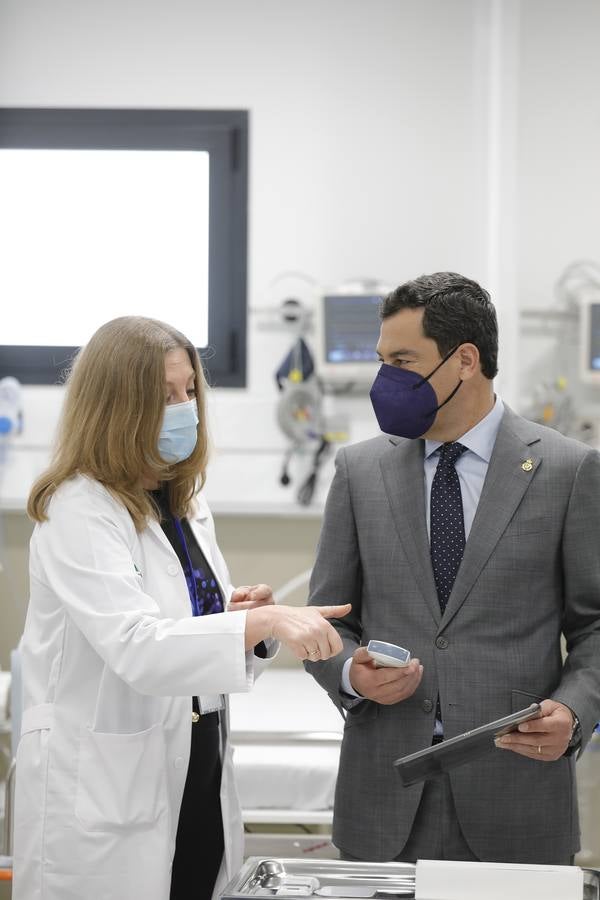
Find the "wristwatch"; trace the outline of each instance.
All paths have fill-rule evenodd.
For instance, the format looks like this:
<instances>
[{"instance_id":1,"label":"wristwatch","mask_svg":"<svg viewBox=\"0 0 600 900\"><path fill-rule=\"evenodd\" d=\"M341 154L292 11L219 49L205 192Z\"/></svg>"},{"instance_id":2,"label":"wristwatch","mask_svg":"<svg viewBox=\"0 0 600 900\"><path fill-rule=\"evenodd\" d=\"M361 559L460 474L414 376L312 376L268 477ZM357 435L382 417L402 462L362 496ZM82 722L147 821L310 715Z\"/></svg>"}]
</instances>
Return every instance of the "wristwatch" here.
<instances>
[{"instance_id":1,"label":"wristwatch","mask_svg":"<svg viewBox=\"0 0 600 900\"><path fill-rule=\"evenodd\" d=\"M573 722L571 736L568 746L568 750L572 750L577 748L581 742L582 736L581 730L581 726L578 718L576 714L571 710L573 718Z\"/></svg>"}]
</instances>

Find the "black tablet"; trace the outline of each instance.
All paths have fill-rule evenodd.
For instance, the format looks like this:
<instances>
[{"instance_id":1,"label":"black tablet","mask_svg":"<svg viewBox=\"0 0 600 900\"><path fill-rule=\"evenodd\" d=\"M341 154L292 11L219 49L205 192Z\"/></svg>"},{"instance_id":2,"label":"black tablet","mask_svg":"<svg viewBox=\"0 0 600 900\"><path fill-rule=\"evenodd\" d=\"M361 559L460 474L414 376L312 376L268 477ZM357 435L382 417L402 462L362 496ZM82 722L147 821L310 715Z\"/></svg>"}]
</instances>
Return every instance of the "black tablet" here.
<instances>
[{"instance_id":1,"label":"black tablet","mask_svg":"<svg viewBox=\"0 0 600 900\"><path fill-rule=\"evenodd\" d=\"M398 759L394 763L404 786L409 786L418 782L438 777L446 772L481 756L495 748L494 739L514 730L523 722L538 717L541 709L540 704L534 702L529 707L414 753Z\"/></svg>"}]
</instances>

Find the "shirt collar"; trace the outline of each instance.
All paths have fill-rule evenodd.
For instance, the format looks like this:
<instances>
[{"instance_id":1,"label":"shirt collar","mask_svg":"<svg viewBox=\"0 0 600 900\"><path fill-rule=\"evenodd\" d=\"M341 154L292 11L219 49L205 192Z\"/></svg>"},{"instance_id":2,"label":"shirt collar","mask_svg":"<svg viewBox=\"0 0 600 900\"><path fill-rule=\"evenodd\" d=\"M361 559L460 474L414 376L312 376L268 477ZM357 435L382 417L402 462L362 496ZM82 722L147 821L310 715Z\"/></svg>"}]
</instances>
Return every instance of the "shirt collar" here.
<instances>
[{"instance_id":1,"label":"shirt collar","mask_svg":"<svg viewBox=\"0 0 600 900\"><path fill-rule=\"evenodd\" d=\"M500 424L504 413L504 406L500 397L496 395L495 403L490 412L471 429L458 439L462 445L489 464ZM426 460L436 452L443 442L426 439L425 444L425 456Z\"/></svg>"}]
</instances>

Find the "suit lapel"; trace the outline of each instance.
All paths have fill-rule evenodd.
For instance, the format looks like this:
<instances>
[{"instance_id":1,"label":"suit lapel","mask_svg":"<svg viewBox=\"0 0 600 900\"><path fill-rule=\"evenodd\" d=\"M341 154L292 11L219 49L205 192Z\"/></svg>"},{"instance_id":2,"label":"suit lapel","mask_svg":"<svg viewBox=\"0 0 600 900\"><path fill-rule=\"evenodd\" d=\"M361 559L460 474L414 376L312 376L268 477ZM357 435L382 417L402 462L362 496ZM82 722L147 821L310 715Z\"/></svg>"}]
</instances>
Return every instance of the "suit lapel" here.
<instances>
[{"instance_id":1,"label":"suit lapel","mask_svg":"<svg viewBox=\"0 0 600 900\"><path fill-rule=\"evenodd\" d=\"M431 564L425 512L424 465L423 458L424 442L420 440L407 440L398 445L394 445L381 458L380 465L396 531L400 540L414 576L425 601L436 624L440 623L441 616Z\"/></svg>"},{"instance_id":2,"label":"suit lapel","mask_svg":"<svg viewBox=\"0 0 600 900\"><path fill-rule=\"evenodd\" d=\"M541 463L542 457L540 447L533 453L532 446L540 442L540 436L535 426L506 409L498 433L476 513L466 545L462 562L442 620L442 626L445 627L461 607L532 482Z\"/></svg>"}]
</instances>

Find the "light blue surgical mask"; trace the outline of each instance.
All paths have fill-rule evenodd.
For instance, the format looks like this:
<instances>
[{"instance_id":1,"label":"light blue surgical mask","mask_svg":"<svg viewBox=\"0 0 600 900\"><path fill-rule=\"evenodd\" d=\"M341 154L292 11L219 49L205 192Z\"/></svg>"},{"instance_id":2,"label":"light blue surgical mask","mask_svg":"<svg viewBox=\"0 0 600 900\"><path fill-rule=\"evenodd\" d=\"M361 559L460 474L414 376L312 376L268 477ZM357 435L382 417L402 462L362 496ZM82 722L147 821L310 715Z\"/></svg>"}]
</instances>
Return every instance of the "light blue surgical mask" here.
<instances>
[{"instance_id":1,"label":"light blue surgical mask","mask_svg":"<svg viewBox=\"0 0 600 900\"><path fill-rule=\"evenodd\" d=\"M183 402L166 406L158 442L158 450L161 457L168 463L176 463L187 459L194 451L197 440L197 426L199 422L196 403L194 400Z\"/></svg>"}]
</instances>

